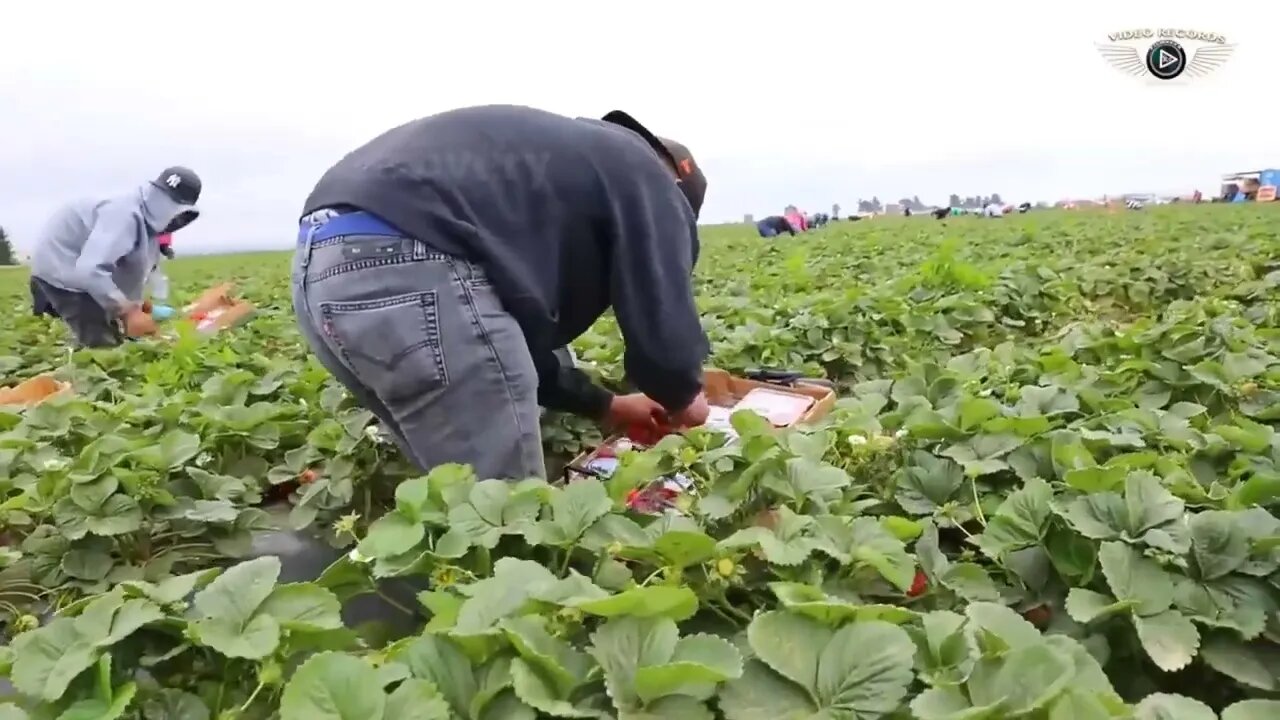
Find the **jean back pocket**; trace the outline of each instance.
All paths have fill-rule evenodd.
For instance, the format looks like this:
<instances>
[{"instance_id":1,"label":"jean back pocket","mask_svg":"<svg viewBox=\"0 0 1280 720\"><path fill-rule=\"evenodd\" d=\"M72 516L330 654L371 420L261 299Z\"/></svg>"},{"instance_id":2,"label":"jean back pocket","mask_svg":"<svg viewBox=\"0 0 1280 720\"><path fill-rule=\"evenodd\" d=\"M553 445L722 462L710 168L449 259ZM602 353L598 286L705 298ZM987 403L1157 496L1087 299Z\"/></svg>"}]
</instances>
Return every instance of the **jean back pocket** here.
<instances>
[{"instance_id":1,"label":"jean back pocket","mask_svg":"<svg viewBox=\"0 0 1280 720\"><path fill-rule=\"evenodd\" d=\"M329 301L319 303L324 336L359 381L373 391L386 403L432 391L449 384L440 333L436 291L432 290L411 293L377 300L346 302Z\"/></svg>"}]
</instances>

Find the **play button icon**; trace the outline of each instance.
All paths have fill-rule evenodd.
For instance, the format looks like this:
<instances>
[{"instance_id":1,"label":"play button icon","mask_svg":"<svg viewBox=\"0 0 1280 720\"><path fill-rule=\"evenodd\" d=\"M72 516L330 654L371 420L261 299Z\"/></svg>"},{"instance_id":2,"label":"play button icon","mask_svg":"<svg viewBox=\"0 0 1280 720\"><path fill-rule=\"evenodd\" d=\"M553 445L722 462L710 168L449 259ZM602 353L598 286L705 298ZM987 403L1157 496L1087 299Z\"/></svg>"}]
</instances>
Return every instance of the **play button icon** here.
<instances>
[{"instance_id":1,"label":"play button icon","mask_svg":"<svg viewBox=\"0 0 1280 720\"><path fill-rule=\"evenodd\" d=\"M1153 44L1147 52L1145 64L1149 72L1158 79L1171 80L1181 75L1187 65L1187 58L1185 50L1176 42L1168 40L1162 40Z\"/></svg>"}]
</instances>

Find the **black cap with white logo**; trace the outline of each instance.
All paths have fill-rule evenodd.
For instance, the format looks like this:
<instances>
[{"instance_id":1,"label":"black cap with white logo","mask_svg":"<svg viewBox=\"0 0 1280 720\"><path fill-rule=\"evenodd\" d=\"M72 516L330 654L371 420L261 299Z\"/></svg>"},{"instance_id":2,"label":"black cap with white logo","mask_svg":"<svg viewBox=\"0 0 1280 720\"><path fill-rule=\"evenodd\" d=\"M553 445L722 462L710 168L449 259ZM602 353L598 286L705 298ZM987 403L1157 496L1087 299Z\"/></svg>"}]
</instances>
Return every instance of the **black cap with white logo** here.
<instances>
[{"instance_id":1,"label":"black cap with white logo","mask_svg":"<svg viewBox=\"0 0 1280 720\"><path fill-rule=\"evenodd\" d=\"M190 169L182 166L173 166L164 170L152 184L161 189L175 201L185 205L195 205L199 198L202 187L202 183L198 175Z\"/></svg>"}]
</instances>

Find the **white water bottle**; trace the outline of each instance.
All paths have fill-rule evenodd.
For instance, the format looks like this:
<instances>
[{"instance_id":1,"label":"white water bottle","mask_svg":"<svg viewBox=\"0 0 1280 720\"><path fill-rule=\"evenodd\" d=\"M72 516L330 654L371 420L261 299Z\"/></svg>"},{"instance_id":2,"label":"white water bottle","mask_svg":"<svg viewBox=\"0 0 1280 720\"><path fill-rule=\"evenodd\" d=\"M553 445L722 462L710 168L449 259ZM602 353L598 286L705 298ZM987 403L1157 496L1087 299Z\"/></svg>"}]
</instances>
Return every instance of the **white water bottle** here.
<instances>
[{"instance_id":1,"label":"white water bottle","mask_svg":"<svg viewBox=\"0 0 1280 720\"><path fill-rule=\"evenodd\" d=\"M151 295L154 300L163 303L167 301L169 293L169 282L167 277L158 266L153 271L151 277Z\"/></svg>"}]
</instances>

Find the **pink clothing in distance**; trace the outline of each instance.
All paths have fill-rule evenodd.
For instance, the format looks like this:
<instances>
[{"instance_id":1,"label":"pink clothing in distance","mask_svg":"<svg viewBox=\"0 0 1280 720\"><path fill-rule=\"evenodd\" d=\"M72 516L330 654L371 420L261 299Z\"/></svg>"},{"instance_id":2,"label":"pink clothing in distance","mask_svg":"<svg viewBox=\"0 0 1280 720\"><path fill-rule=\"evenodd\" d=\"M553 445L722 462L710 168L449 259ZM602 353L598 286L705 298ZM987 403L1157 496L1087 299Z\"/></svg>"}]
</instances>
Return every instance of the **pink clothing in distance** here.
<instances>
[{"instance_id":1,"label":"pink clothing in distance","mask_svg":"<svg viewBox=\"0 0 1280 720\"><path fill-rule=\"evenodd\" d=\"M808 228L807 219L803 213L795 212L785 214L785 217L792 227L799 231L806 231Z\"/></svg>"},{"instance_id":2,"label":"pink clothing in distance","mask_svg":"<svg viewBox=\"0 0 1280 720\"><path fill-rule=\"evenodd\" d=\"M156 239L159 246L162 247L166 247L171 246L172 242L172 233L167 233L165 234L158 235Z\"/></svg>"}]
</instances>

